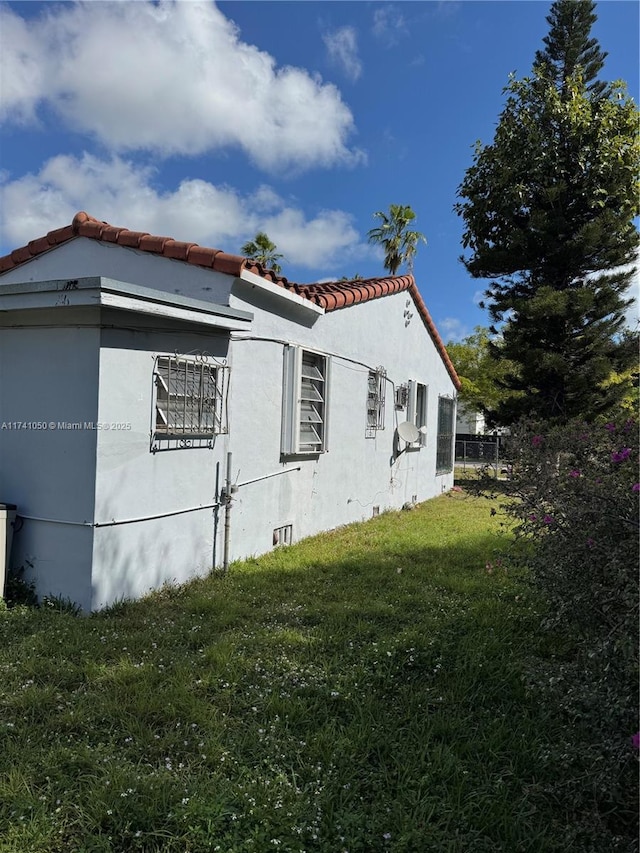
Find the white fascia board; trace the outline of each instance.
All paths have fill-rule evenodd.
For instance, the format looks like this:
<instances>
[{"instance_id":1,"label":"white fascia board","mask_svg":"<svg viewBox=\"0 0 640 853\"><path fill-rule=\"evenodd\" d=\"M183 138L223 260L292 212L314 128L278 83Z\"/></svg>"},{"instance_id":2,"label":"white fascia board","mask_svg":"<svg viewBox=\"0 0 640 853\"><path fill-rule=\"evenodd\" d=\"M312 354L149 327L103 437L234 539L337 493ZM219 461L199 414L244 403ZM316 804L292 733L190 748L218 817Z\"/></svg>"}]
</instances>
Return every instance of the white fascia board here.
<instances>
[{"instance_id":1,"label":"white fascia board","mask_svg":"<svg viewBox=\"0 0 640 853\"><path fill-rule=\"evenodd\" d=\"M289 302L308 311L313 314L322 315L326 310L307 299L259 276L243 268L240 276L240 280L274 295L286 302Z\"/></svg>"},{"instance_id":2,"label":"white fascia board","mask_svg":"<svg viewBox=\"0 0 640 853\"><path fill-rule=\"evenodd\" d=\"M19 283L0 286L0 311L40 309L58 309L68 307L101 306L230 330L246 330L250 328L253 317L251 313L221 305L100 277L88 277L79 279Z\"/></svg>"},{"instance_id":3,"label":"white fascia board","mask_svg":"<svg viewBox=\"0 0 640 853\"><path fill-rule=\"evenodd\" d=\"M158 303L152 300L141 300L121 294L112 293L103 291L100 295L99 304L104 307L114 308L120 310L166 318L229 330L249 330L252 321L226 318L210 312L191 310L181 307Z\"/></svg>"}]
</instances>

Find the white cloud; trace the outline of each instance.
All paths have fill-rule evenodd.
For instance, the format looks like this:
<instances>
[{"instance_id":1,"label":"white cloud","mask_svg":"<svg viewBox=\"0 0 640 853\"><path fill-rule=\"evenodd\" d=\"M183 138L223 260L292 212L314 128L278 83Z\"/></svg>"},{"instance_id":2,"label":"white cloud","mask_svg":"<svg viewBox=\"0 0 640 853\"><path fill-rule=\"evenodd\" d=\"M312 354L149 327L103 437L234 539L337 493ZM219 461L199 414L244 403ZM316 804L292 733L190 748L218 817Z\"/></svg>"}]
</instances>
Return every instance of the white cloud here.
<instances>
[{"instance_id":1,"label":"white cloud","mask_svg":"<svg viewBox=\"0 0 640 853\"><path fill-rule=\"evenodd\" d=\"M462 5L458 0L439 0L436 7L436 13L438 17L445 18L451 17L459 13Z\"/></svg>"},{"instance_id":2,"label":"white cloud","mask_svg":"<svg viewBox=\"0 0 640 853\"><path fill-rule=\"evenodd\" d=\"M408 35L409 31L404 17L397 7L392 5L386 5L375 10L373 16L373 23L372 30L374 35L384 43L386 47L392 47L396 45L402 37Z\"/></svg>"},{"instance_id":3,"label":"white cloud","mask_svg":"<svg viewBox=\"0 0 640 853\"><path fill-rule=\"evenodd\" d=\"M323 37L324 42L329 54L330 59L336 64L341 67L350 80L355 81L362 75L362 65L358 56L357 37L356 30L350 26L345 26L331 32L326 33Z\"/></svg>"},{"instance_id":4,"label":"white cloud","mask_svg":"<svg viewBox=\"0 0 640 853\"><path fill-rule=\"evenodd\" d=\"M176 154L193 155L234 146L243 150L259 167L268 170L298 169L361 162L364 154L348 147L347 140L354 127L353 117L336 87L296 67L278 67L272 56L241 40L238 29L212 2L141 1L132 3L51 4L40 17L25 21L7 6L0 8L0 29L2 33L2 105L0 117L18 122L33 120L40 105L48 105L73 129L93 135L114 152L146 150L165 156Z\"/></svg>"},{"instance_id":5,"label":"white cloud","mask_svg":"<svg viewBox=\"0 0 640 853\"><path fill-rule=\"evenodd\" d=\"M281 210L274 216L264 219L261 227L268 233L284 254L287 260L312 268L330 268L335 265L337 254L350 258L366 250L358 245L359 236L353 225L350 215L341 210L323 210L311 221L306 220L303 211L288 207Z\"/></svg>"},{"instance_id":6,"label":"white cloud","mask_svg":"<svg viewBox=\"0 0 640 853\"><path fill-rule=\"evenodd\" d=\"M46 85L45 70L38 54L38 39L36 34L30 29L25 21L5 7L0 7L0 28L2 47L0 54L0 75L1 85L0 118L10 111L16 123L27 123L35 120L35 109L39 94Z\"/></svg>"},{"instance_id":7,"label":"white cloud","mask_svg":"<svg viewBox=\"0 0 640 853\"><path fill-rule=\"evenodd\" d=\"M470 334L468 328L463 322L456 318L446 317L436 324L439 332L442 338L445 342L458 342L462 340Z\"/></svg>"},{"instance_id":8,"label":"white cloud","mask_svg":"<svg viewBox=\"0 0 640 853\"><path fill-rule=\"evenodd\" d=\"M183 180L174 191L160 191L153 185L154 169L141 167L115 156L105 160L85 153L81 158L61 154L48 161L38 174L29 174L0 186L0 233L3 243L15 248L45 234L50 230L68 224L78 210L83 209L97 218L121 226L233 251L259 230L266 231L289 262L309 268L333 268L337 262L367 253L348 214L340 210L323 210L309 220L301 209L289 205L268 186L262 186L244 196L231 187L217 186L203 180Z\"/></svg>"}]
</instances>

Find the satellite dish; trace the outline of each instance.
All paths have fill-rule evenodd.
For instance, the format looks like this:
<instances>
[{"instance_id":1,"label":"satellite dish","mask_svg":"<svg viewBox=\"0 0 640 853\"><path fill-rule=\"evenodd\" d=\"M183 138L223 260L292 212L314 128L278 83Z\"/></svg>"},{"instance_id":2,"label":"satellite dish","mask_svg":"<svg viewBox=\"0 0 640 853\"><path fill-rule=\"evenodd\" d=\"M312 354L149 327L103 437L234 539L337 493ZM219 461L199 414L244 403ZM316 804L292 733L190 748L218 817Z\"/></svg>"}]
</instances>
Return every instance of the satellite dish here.
<instances>
[{"instance_id":1,"label":"satellite dish","mask_svg":"<svg viewBox=\"0 0 640 853\"><path fill-rule=\"evenodd\" d=\"M408 421L398 424L397 431L399 437L409 444L418 441L420 434L418 428L412 423Z\"/></svg>"}]
</instances>

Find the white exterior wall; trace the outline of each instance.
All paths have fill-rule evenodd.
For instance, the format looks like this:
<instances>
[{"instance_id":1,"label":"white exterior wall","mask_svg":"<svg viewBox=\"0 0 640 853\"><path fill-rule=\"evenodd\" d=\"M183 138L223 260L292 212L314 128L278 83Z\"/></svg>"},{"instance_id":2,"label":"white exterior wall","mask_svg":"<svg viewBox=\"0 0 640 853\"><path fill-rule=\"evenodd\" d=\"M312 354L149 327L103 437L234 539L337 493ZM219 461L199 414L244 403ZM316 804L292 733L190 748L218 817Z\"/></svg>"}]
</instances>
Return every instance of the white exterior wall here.
<instances>
[{"instance_id":1,"label":"white exterior wall","mask_svg":"<svg viewBox=\"0 0 640 853\"><path fill-rule=\"evenodd\" d=\"M46 416L34 400L46 400L48 419L131 424L131 429L90 431L65 435L11 436L8 445L0 433L0 500L16 503L24 514L61 516L102 525L214 503L224 482L226 450L233 452L233 475L237 483L262 477L269 479L239 487L233 502L230 557L234 560L271 550L273 529L292 523L294 539L371 516L375 505L382 511L438 495L453 486L453 474L435 474L438 396L455 396L454 385L409 295L405 292L320 315L250 285L220 274L129 249L79 238L1 276L0 284L99 275L254 312L251 336L273 340L250 340L238 333L227 351L227 337L201 328L146 322L147 330L61 328L2 332L0 420ZM89 610L122 598L139 596L167 581L181 582L222 562L224 513L212 509L111 526L56 527L34 522L16 537L18 562L38 552L34 573L40 594L51 592L70 597ZM150 452L153 415L153 360L156 354L196 351L229 358L231 368L228 404L229 436L218 436L213 447ZM332 356L328 426L328 452L313 457L281 459L282 390L284 341ZM387 383L385 428L372 439L365 438L368 368L384 367L395 386L415 380L428 386L427 445L392 458L396 423L407 418L407 411L395 412L393 386ZM6 380L14 361L21 362L20 375ZM135 325L135 314L128 314L126 325ZM106 325L119 325L115 313ZM1 403L11 399L10 413ZM29 399L25 412L16 411Z\"/></svg>"},{"instance_id":2,"label":"white exterior wall","mask_svg":"<svg viewBox=\"0 0 640 853\"><path fill-rule=\"evenodd\" d=\"M91 565L92 531L90 526L63 524L55 521L92 522L94 506L96 434L93 430L60 428L59 424L82 424L96 421L98 409L98 371L99 331L95 328L31 326L24 329L0 326L0 501L17 504L20 515L52 520L38 521L25 518L14 536L11 564L15 567L25 566L25 578L35 581L40 595L54 593L89 606L91 599ZM11 428L15 422L36 424L36 428ZM48 314L48 323L60 323L60 317Z\"/></svg>"},{"instance_id":3,"label":"white exterior wall","mask_svg":"<svg viewBox=\"0 0 640 853\"><path fill-rule=\"evenodd\" d=\"M216 502L218 480L222 481L227 435L216 436L212 448L196 447L151 451L151 436L155 414L153 376L154 362L156 355L204 351L221 360L227 357L228 335L201 335L186 331L146 331L102 330L100 355L100 392L98 421L112 425L131 424L131 429L100 430L97 436L95 522L102 523L159 515L165 517L95 528L93 557L93 589L92 608L96 609L121 598L136 598L167 582L182 582L197 574L207 573L218 559L213 538L218 516L213 508L176 515L167 514Z\"/></svg>"},{"instance_id":4,"label":"white exterior wall","mask_svg":"<svg viewBox=\"0 0 640 853\"><path fill-rule=\"evenodd\" d=\"M229 290L233 279L228 275L134 249L97 241L90 238L77 237L5 273L0 276L0 285L28 282L71 279L98 276L176 294L213 302L222 305L227 304Z\"/></svg>"},{"instance_id":5,"label":"white exterior wall","mask_svg":"<svg viewBox=\"0 0 640 853\"><path fill-rule=\"evenodd\" d=\"M253 335L298 344L325 354L332 353L387 370L387 376L398 386L412 379L429 386L427 436L425 447L403 453L390 465L394 444L395 411L392 386L387 382L385 428L372 439L365 438L368 368L332 356L328 426L328 451L315 457L280 459L282 407L283 343L234 339L231 348L232 380L230 423L234 476L240 482L285 470L300 468L238 489L234 502L231 545L233 559L261 553L271 548L273 528L292 523L294 540L347 523L371 517L374 505L384 509L399 508L416 496L419 502L440 494L453 486L453 474L435 474L438 395L455 395L454 386L434 345L408 294L392 295L320 316L312 328L305 328L258 307L255 301L245 302L246 285L235 284L230 306L254 311ZM407 300L414 315L405 327ZM406 411L399 411L398 421L406 420Z\"/></svg>"},{"instance_id":6,"label":"white exterior wall","mask_svg":"<svg viewBox=\"0 0 640 853\"><path fill-rule=\"evenodd\" d=\"M456 421L456 432L462 434L469 434L480 435L485 433L485 419L482 413L472 410L468 410L461 404L458 405L458 415Z\"/></svg>"}]
</instances>

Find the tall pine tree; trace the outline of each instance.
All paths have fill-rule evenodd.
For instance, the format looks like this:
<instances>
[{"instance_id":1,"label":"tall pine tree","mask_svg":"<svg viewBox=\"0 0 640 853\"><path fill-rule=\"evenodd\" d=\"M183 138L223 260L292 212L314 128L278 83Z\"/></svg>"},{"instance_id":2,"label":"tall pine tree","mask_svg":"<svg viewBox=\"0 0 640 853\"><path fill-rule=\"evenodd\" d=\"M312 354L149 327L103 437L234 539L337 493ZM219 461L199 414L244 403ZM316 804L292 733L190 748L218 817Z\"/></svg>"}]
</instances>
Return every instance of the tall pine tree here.
<instances>
[{"instance_id":1,"label":"tall pine tree","mask_svg":"<svg viewBox=\"0 0 640 853\"><path fill-rule=\"evenodd\" d=\"M531 76L519 81L512 77L506 89L507 99L491 145L477 144L473 161L458 191L457 211L464 219L463 247L472 253L461 259L473 277L490 280L485 299L492 321L502 324L502 345L494 356L508 359L512 366L504 381L507 388L518 393L507 397L494 414L497 423L510 423L524 415L563 420L578 416L590 419L613 408L629 388L623 383L607 382L612 373L623 374L637 359L637 337L624 332L624 314L632 271L619 269L634 262L639 238L632 219L638 214L640 151L637 110L623 83L608 84L596 79L606 56L589 33L596 18L592 0L557 0L551 8L545 49L536 53Z\"/></svg>"},{"instance_id":2,"label":"tall pine tree","mask_svg":"<svg viewBox=\"0 0 640 853\"><path fill-rule=\"evenodd\" d=\"M597 79L608 54L602 51L597 40L590 37L591 28L596 21L595 4L592 0L570 0L570 2L556 2L546 20L550 28L548 35L544 37L545 50L536 52L535 63L541 73L553 80L556 86L562 90L567 79L580 67L582 71L583 79L589 91L601 96L606 90L606 83Z\"/></svg>"}]
</instances>

